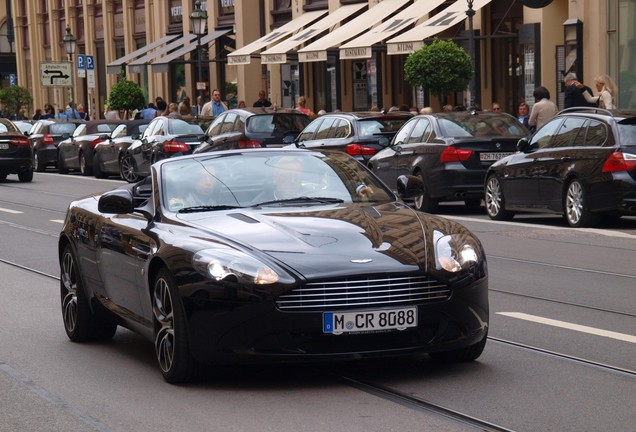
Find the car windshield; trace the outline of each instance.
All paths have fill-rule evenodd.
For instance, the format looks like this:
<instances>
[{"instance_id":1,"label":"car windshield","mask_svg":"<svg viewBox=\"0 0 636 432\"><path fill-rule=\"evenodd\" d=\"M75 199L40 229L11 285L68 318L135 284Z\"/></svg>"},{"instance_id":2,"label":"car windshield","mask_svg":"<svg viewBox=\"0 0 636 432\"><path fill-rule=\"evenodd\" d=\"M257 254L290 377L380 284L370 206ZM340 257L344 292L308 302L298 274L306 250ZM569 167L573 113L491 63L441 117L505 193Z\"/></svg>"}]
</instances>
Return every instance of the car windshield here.
<instances>
[{"instance_id":1,"label":"car windshield","mask_svg":"<svg viewBox=\"0 0 636 432\"><path fill-rule=\"evenodd\" d=\"M279 132L283 133L291 131L301 131L310 121L306 115L302 114L295 114L275 113L271 114L256 115L249 117L246 128L248 132L259 133L266 133Z\"/></svg>"},{"instance_id":2,"label":"car windshield","mask_svg":"<svg viewBox=\"0 0 636 432\"><path fill-rule=\"evenodd\" d=\"M466 137L497 137L520 138L527 135L527 130L516 119L511 116L506 115L498 116L478 116L439 118L438 123L442 131L442 136L459 138Z\"/></svg>"},{"instance_id":3,"label":"car windshield","mask_svg":"<svg viewBox=\"0 0 636 432\"><path fill-rule=\"evenodd\" d=\"M402 118L371 119L359 120L359 135L361 138L366 137L371 137L380 134L395 134L409 118L406 117Z\"/></svg>"},{"instance_id":4,"label":"car windshield","mask_svg":"<svg viewBox=\"0 0 636 432\"><path fill-rule=\"evenodd\" d=\"M161 176L162 206L169 211L182 213L200 211L212 211L233 208L276 206L307 206L333 204L344 202L383 202L394 200L395 196L368 171L354 159L343 153L283 152L253 152L241 154L217 155L195 158L180 158L167 161L161 165ZM368 193L360 194L361 187L367 188Z\"/></svg>"},{"instance_id":5,"label":"car windshield","mask_svg":"<svg viewBox=\"0 0 636 432\"><path fill-rule=\"evenodd\" d=\"M77 126L77 124L73 123L54 123L49 126L49 130L51 134L60 135L62 135L66 133L71 134L73 133Z\"/></svg>"}]
</instances>

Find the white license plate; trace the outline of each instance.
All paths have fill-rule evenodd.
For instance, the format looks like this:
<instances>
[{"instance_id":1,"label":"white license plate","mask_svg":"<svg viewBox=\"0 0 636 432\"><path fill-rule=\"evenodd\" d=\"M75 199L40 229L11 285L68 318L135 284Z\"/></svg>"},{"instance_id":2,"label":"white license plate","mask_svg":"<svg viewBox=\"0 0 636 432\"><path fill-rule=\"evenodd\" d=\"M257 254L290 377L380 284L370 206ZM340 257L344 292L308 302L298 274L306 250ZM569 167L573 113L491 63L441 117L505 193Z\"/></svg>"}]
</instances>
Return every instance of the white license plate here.
<instances>
[{"instance_id":1,"label":"white license plate","mask_svg":"<svg viewBox=\"0 0 636 432\"><path fill-rule=\"evenodd\" d=\"M9 149L9 144L7 143L0 143L0 149Z\"/></svg>"},{"instance_id":2,"label":"white license plate","mask_svg":"<svg viewBox=\"0 0 636 432\"><path fill-rule=\"evenodd\" d=\"M493 161L501 159L514 153L512 152L483 152L481 153L480 154L480 160L483 161Z\"/></svg>"},{"instance_id":3,"label":"white license plate","mask_svg":"<svg viewBox=\"0 0 636 432\"><path fill-rule=\"evenodd\" d=\"M333 334L337 335L345 333L375 332L391 330L403 330L417 326L417 307L408 307L410 308L390 309L349 312L327 312L323 313L323 333Z\"/></svg>"}]
</instances>

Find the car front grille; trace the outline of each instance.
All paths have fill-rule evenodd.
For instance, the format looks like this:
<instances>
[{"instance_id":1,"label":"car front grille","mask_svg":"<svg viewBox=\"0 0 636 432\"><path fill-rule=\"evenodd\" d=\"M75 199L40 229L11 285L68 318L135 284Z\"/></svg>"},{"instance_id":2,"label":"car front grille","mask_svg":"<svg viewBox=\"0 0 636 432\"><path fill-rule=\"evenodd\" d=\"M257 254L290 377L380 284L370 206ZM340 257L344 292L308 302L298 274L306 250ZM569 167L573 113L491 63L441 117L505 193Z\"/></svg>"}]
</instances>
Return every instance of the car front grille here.
<instances>
[{"instance_id":1,"label":"car front grille","mask_svg":"<svg viewBox=\"0 0 636 432\"><path fill-rule=\"evenodd\" d=\"M410 306L443 301L449 298L451 293L447 285L441 283L425 275L409 276L364 276L333 280L317 281L312 281L303 286L277 298L275 303L279 309L287 311L309 311L338 310L356 308Z\"/></svg>"}]
</instances>

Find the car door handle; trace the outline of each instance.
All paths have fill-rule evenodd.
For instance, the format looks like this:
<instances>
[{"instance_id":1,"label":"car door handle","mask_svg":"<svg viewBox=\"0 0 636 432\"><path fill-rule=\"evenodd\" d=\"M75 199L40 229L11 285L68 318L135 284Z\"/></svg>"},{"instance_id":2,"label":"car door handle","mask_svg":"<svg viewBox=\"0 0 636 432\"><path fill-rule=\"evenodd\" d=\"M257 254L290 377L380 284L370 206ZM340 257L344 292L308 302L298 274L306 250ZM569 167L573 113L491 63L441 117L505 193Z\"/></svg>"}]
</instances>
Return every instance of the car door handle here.
<instances>
[{"instance_id":1,"label":"car door handle","mask_svg":"<svg viewBox=\"0 0 636 432\"><path fill-rule=\"evenodd\" d=\"M563 156L561 159L561 161L571 161L572 159L572 157L570 156Z\"/></svg>"}]
</instances>

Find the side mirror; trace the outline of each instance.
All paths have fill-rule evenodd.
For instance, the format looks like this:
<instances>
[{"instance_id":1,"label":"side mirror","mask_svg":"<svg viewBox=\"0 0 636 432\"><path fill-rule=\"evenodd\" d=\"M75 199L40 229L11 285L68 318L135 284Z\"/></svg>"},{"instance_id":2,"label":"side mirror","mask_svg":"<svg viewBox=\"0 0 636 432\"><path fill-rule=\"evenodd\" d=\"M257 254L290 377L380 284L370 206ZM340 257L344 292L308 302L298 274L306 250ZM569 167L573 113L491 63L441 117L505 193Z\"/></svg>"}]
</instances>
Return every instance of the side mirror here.
<instances>
[{"instance_id":1,"label":"side mirror","mask_svg":"<svg viewBox=\"0 0 636 432\"><path fill-rule=\"evenodd\" d=\"M419 176L405 175L400 175L397 180L397 186L398 196L403 199L412 199L420 196L424 194L424 185L422 180Z\"/></svg>"},{"instance_id":2,"label":"side mirror","mask_svg":"<svg viewBox=\"0 0 636 432\"><path fill-rule=\"evenodd\" d=\"M99 139L104 141L109 140L110 140L110 135L108 134L102 134L98 136Z\"/></svg>"},{"instance_id":3,"label":"side mirror","mask_svg":"<svg viewBox=\"0 0 636 432\"><path fill-rule=\"evenodd\" d=\"M133 134L132 136L131 134L131 139L133 140L137 140L139 139L141 135L139 134Z\"/></svg>"},{"instance_id":4,"label":"side mirror","mask_svg":"<svg viewBox=\"0 0 636 432\"><path fill-rule=\"evenodd\" d=\"M517 146L517 150L524 153L528 152L530 148L530 146L529 142L527 138L522 138L518 141Z\"/></svg>"},{"instance_id":5,"label":"side mirror","mask_svg":"<svg viewBox=\"0 0 636 432\"><path fill-rule=\"evenodd\" d=\"M386 137L383 136L379 138L378 143L379 145L383 147L387 147L391 141Z\"/></svg>"},{"instance_id":6,"label":"side mirror","mask_svg":"<svg viewBox=\"0 0 636 432\"><path fill-rule=\"evenodd\" d=\"M294 143L295 139L296 138L292 135L285 135L282 140L284 144L290 144Z\"/></svg>"},{"instance_id":7,"label":"side mirror","mask_svg":"<svg viewBox=\"0 0 636 432\"><path fill-rule=\"evenodd\" d=\"M133 212L135 207L133 197L130 191L125 189L117 189L115 190L109 191L100 196L98 203L98 210L100 213L117 214L125 214Z\"/></svg>"},{"instance_id":8,"label":"side mirror","mask_svg":"<svg viewBox=\"0 0 636 432\"><path fill-rule=\"evenodd\" d=\"M200 142L207 142L208 140L208 136L204 134L205 135L201 135L197 136L197 140Z\"/></svg>"},{"instance_id":9,"label":"side mirror","mask_svg":"<svg viewBox=\"0 0 636 432\"><path fill-rule=\"evenodd\" d=\"M65 132L65 133L62 134L62 139L64 139L64 140L69 138L70 136L70 134Z\"/></svg>"}]
</instances>

